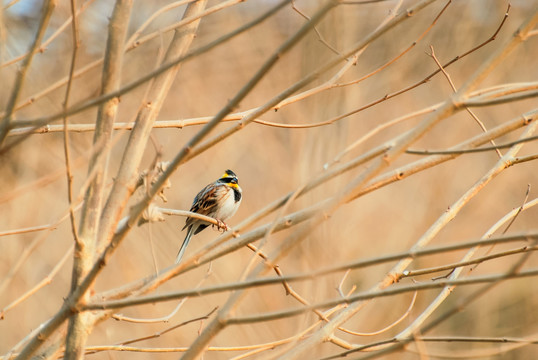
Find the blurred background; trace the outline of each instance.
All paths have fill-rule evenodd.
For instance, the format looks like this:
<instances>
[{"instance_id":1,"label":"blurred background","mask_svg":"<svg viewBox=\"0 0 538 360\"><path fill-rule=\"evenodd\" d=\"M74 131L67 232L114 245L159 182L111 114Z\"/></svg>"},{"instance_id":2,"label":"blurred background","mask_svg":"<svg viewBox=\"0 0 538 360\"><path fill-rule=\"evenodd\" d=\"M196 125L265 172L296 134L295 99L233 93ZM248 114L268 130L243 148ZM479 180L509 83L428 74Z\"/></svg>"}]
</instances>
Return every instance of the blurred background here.
<instances>
[{"instance_id":1,"label":"blurred background","mask_svg":"<svg viewBox=\"0 0 538 360\"><path fill-rule=\"evenodd\" d=\"M172 177L165 208L188 210L196 193L230 168L238 175L244 198L238 213L227 223L233 226L253 213L324 172L324 166L367 132L396 118L446 100L452 91L445 77L440 74L413 90L322 127L284 128L253 123L180 167ZM408 250L442 213L499 160L495 151L462 156L360 197L344 205L278 263L283 273L290 274ZM509 5L503 0L453 1L430 31L403 58L371 77L352 85L333 88L263 115L260 119L282 124L314 124L342 115L424 79L437 68L429 46L443 64L493 36ZM306 21L289 5L262 24L183 64L157 120L179 120L214 115L243 87L266 59ZM62 132L34 135L0 157L0 232L57 223L68 211ZM536 335L538 286L535 277L502 282L488 294L439 326L430 335L520 337ZM52 229L0 236L0 308L5 308L49 274L74 243L68 218ZM523 203L530 184L529 200L537 198L538 182L536 163L532 161L508 168L483 189L433 241L434 246L480 238L500 218ZM108 290L150 275L172 264L184 236L182 217L167 217L165 222L146 224L131 231L96 283L95 292ZM0 355L5 353L58 310L69 291L72 261L70 257L46 286L6 313L0 323ZM261 105L337 55L312 31L273 67L235 111L244 111ZM7 103L19 64L7 62L27 52L38 26L42 2L37 0L3 1L0 59L1 97ZM404 51L426 30L447 2L438 0L368 46L355 65L337 82L344 83L359 79ZM341 5L329 13L316 29L337 52L344 52L379 26L396 4L395 0L361 5ZM87 345L107 345L157 333L176 323L203 316L224 303L229 293L189 299L169 322L141 323L109 320L95 327ZM68 74L72 48L70 24L33 61L19 103L35 97ZM121 83L126 84L155 69L173 34L162 30L180 20L184 5L162 13L141 35L158 32L158 36L126 53ZM269 342L293 336L316 321L315 315L310 313L296 317L263 323L228 327L216 337L210 346L240 346ZM83 10L79 17L80 45L77 70L104 56L108 22L115 2L102 0L76 2ZM237 281L253 255L246 247L171 280L159 288L158 293L195 287L210 272L203 286ZM536 0L512 0L508 18L495 40L447 68L455 87L461 86L486 58L498 49L538 4ZM271 7L276 1L249 0L203 18L192 48L200 47L250 21ZM536 35L522 44L479 86L483 88L500 84L536 81L538 76ZM412 293L373 300L344 326L358 332L375 332L399 318L409 307ZM467 112L462 111L440 123L414 145L415 149L446 149L483 131ZM154 129L140 171L150 166L159 150L163 160L170 160L202 126ZM253 314L300 306L278 285L249 290L234 315ZM535 108L537 99L472 109L488 130ZM94 132L70 132L75 195L85 182ZM292 202L287 213L300 210L334 195L365 169L367 164L344 174ZM312 303L337 297L342 272L310 281L294 283L294 289ZM16 111L17 120L29 120L61 111L66 87L61 86ZM157 338L133 344L142 347L183 347L192 343L206 323L196 321ZM421 292L408 318L393 329L376 336L362 337L341 333L337 335L351 343L361 344L389 338L403 329L427 307L439 290ZM394 263L352 271L341 286L345 293L355 286L363 292L381 281ZM388 127L341 157L343 163L413 127L421 120L421 116ZM71 104L99 95L102 66L97 66L74 80ZM432 354L487 354L486 349L501 349L493 344L427 343ZM155 12L173 1L134 1L128 38ZM147 87L142 86L121 97L117 122L133 122ZM158 318L171 312L179 303L174 301L123 309L118 313L135 318ZM97 359L177 359L178 353L110 352L87 355ZM110 185L118 167L130 131L115 131L109 174ZM518 216L508 233L532 232L536 227L538 209L531 208ZM44 39L48 39L70 17L70 2L59 0ZM464 251L417 259L410 267L416 269L459 261ZM509 257L482 263L472 275L505 272L517 259ZM537 345L530 345L508 352L490 354L484 358L532 359ZM186 253L187 258L219 235L217 231L207 230L194 237ZM96 107L68 118L72 124L95 124ZM271 235L263 250L270 254L295 228ZM438 311L451 306L477 287L458 287ZM343 351L332 343L321 344L310 358L319 358ZM303 14L312 15L322 1L299 0L294 3ZM206 352L204 359L229 359L245 352ZM390 169L418 160L418 155L402 155ZM524 146L520 155L537 154L538 146L532 142ZM420 356L410 350L386 358L414 359ZM516 140L520 130L498 139L499 143ZM321 84L334 75L335 71L323 74L311 87ZM223 122L211 135L233 126L232 122ZM537 267L538 259L533 254L524 267ZM272 358L270 350L248 358ZM513 244L496 246L495 252L513 248ZM274 214L251 227L270 222ZM402 10L418 2L404 1ZM415 280L428 281L431 275ZM220 2L209 1L208 8Z\"/></svg>"}]
</instances>

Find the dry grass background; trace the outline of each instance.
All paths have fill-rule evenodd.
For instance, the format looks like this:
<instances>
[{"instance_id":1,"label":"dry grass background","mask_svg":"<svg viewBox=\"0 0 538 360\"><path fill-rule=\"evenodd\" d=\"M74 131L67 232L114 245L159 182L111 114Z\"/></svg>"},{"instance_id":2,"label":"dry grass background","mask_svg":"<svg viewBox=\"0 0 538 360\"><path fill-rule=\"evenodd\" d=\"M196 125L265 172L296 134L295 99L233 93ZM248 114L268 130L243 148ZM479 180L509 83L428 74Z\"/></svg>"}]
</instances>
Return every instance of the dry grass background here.
<instances>
[{"instance_id":1,"label":"dry grass background","mask_svg":"<svg viewBox=\"0 0 538 360\"><path fill-rule=\"evenodd\" d=\"M232 227L276 199L295 190L325 171L324 167L349 145L380 124L446 100L453 92L441 72L419 87L326 126L299 128L276 127L253 123L182 165L172 174L164 208L188 210L197 191L229 168L237 173L244 192L242 207L228 223ZM294 274L408 250L446 210L499 160L495 151L488 152L464 155L381 188L342 205L325 221L307 225L317 227L277 263L284 274ZM356 85L332 89L262 115L260 119L281 124L311 124L326 121L421 80L438 68L429 54L431 44L442 64L491 37L501 22L508 6L506 0L453 1L427 35L411 51L389 67ZM177 120L214 115L235 95L282 42L295 33L306 20L289 5L266 22L183 64L156 120ZM0 232L54 223L68 212L62 132L33 135L0 155ZM432 336L537 338L536 277L506 280L426 335ZM50 272L74 242L68 218L51 231L38 231L0 236L0 309L22 296ZM530 161L509 167L479 192L433 240L431 245L447 245L477 239L509 211L522 205L530 184L529 202L534 199L538 188L536 162ZM91 293L97 294L152 275L172 265L185 233L180 232L185 218L166 216L166 220L133 228L99 276ZM0 353L6 355L18 342L57 312L71 288L71 256L48 285L5 313L0 323ZM259 106L336 55L311 31L271 69L235 111L243 111ZM115 344L152 334L223 307L231 292L189 298L168 322L134 323L109 319L94 326L86 346ZM447 2L438 0L372 43L339 82L354 81L402 52L423 33ZM316 27L331 46L342 52L378 27L396 1L337 6ZM526 344L508 352L507 344L417 341L405 350L380 356L393 359L444 358L454 354L469 359L474 353L490 359L533 359L537 346ZM217 347L259 344L294 336L316 322L317 316L310 311L298 316L246 325L229 325L208 344ZM162 283L155 293L192 289L209 273L202 286L237 282L254 255L250 249L242 248ZM68 74L72 48L70 26L41 53L36 54L22 92L21 103ZM21 1L2 11L1 63L26 52L33 39L40 15L40 1ZM460 87L493 52L500 48L537 6L538 1L513 1L507 20L495 40L446 69L456 87ZM76 68L103 57L113 2L95 0L79 16L80 45ZM260 15L277 1L249 0L203 18L192 46L194 50ZM518 47L480 84L480 88L502 84L537 81L538 37L530 37ZM405 313L413 298L413 292L373 300L343 325L358 332L372 332L387 326ZM481 129L464 110L439 123L410 147L417 149L443 150L480 133ZM126 84L154 70L173 33L166 32L124 55L121 83ZM278 284L249 290L231 316L249 315L299 307L298 303ZM150 168L158 148L167 162L201 129L199 125L152 130L139 170ZM390 330L375 336L355 336L337 331L334 335L352 347L392 338L415 320L441 290L421 290L407 318ZM292 213L332 197L369 167L367 163L332 179L292 202L285 212ZM488 130L536 108L536 97L493 106L472 109ZM156 338L131 344L143 348L189 347L216 314L207 319L193 322ZM69 133L75 195L85 183L94 132ZM291 284L310 304L337 297L343 272ZM366 291L380 282L396 262L352 270L342 283L342 291ZM62 111L64 86L14 113L17 120L33 119ZM388 127L342 157L341 164L416 126L423 116ZM71 104L99 95L101 65L73 81ZM171 312L180 300L124 308L116 312L138 319L160 318ZM147 87L142 86L121 96L116 122L133 122ZM129 26L129 37L148 17L171 1L134 1ZM108 191L119 166L130 131L114 131L107 183ZM97 359L172 359L181 354L107 351L86 356ZM505 273L522 255L513 255L484 262L470 276ZM459 261L464 250L416 259L408 269L421 269ZM507 233L535 233L538 209L530 208L519 215ZM318 359L347 350L328 340L313 347L298 358ZM19 63L1 67L1 98L9 99ZM431 318L452 307L482 285L457 287ZM297 226L270 235L262 250L269 255L302 227ZM163 13L143 34L157 31L180 20L184 6ZM70 2L60 0L54 12L45 39L70 16ZM219 235L208 230L195 237L186 253L186 261ZM69 117L71 124L95 124L96 107ZM283 356L290 343L246 357L256 359ZM227 359L247 353L243 351L206 351L203 359ZM322 2L297 0L296 6L311 16ZM419 159L421 155L403 154L384 172ZM532 141L524 145L519 155L536 155L538 148ZM279 211L242 230L241 234L273 220ZM521 242L495 246L494 253L521 247ZM500 143L518 139L521 129L495 140ZM535 270L538 260L532 252L523 267ZM306 87L310 88L332 77L333 70ZM428 283L437 273L414 278L419 283ZM211 135L233 126L231 122L222 122ZM419 1L405 1L402 11ZM353 358L372 354L359 352L347 356ZM412 285L412 279L402 279L401 284ZM18 137L8 136L4 147ZM136 200L130 199L124 214ZM208 7L221 3L210 0Z\"/></svg>"}]
</instances>

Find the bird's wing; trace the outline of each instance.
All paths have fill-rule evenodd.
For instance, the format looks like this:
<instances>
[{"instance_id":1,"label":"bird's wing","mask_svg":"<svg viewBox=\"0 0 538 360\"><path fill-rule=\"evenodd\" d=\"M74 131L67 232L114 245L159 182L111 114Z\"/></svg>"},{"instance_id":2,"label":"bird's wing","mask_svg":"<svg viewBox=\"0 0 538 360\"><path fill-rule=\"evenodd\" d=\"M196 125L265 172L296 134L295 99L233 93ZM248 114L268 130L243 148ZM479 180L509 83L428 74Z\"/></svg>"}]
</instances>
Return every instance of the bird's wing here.
<instances>
[{"instance_id":1,"label":"bird's wing","mask_svg":"<svg viewBox=\"0 0 538 360\"><path fill-rule=\"evenodd\" d=\"M222 191L224 186L222 185L209 184L197 194L195 198L191 207L190 211L203 215L209 216L215 212L215 208L218 204L219 200L225 195L226 191ZM193 223L196 219L190 217L186 219L186 223L183 229L184 229Z\"/></svg>"}]
</instances>

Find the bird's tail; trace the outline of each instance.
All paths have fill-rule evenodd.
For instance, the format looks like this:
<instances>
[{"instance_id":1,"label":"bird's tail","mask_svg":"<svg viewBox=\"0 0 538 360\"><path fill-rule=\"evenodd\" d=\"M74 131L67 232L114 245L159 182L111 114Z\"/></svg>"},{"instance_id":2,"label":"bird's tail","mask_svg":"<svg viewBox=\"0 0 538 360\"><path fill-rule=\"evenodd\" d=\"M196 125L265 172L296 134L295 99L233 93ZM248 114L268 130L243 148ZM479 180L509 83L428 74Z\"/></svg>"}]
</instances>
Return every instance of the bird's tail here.
<instances>
[{"instance_id":1,"label":"bird's tail","mask_svg":"<svg viewBox=\"0 0 538 360\"><path fill-rule=\"evenodd\" d=\"M194 232L194 227L192 226L191 225L188 229L187 235L186 236L177 255L175 262L176 264L180 262L188 245L191 238Z\"/></svg>"}]
</instances>

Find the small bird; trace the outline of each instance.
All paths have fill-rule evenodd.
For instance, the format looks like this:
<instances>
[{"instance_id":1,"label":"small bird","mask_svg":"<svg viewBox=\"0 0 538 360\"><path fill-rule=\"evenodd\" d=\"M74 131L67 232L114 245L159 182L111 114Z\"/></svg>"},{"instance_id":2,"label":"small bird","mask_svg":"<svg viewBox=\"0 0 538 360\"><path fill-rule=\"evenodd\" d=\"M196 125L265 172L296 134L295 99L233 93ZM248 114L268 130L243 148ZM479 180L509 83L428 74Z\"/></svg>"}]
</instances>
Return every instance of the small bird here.
<instances>
[{"instance_id":1,"label":"small bird","mask_svg":"<svg viewBox=\"0 0 538 360\"><path fill-rule=\"evenodd\" d=\"M196 196L189 211L215 218L219 223L218 228L226 228L225 220L233 216L238 209L242 199L242 190L238 183L237 175L232 170L227 170L219 179L203 188ZM197 234L210 225L210 223L194 218L188 217L182 230L188 228L187 234L179 251L175 262L176 264L180 262L192 236Z\"/></svg>"}]
</instances>

